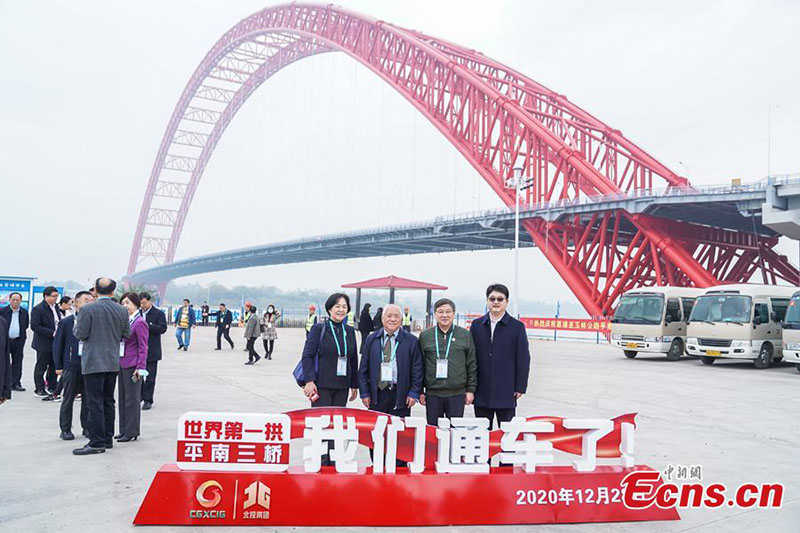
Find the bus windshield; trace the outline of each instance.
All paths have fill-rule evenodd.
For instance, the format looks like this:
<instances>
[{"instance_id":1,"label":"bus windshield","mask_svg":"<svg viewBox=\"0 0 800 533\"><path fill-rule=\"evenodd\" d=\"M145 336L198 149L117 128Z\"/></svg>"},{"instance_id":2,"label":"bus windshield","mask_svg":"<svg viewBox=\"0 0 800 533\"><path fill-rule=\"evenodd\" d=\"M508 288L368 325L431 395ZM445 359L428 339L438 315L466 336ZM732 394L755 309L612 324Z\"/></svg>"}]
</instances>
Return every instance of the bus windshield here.
<instances>
[{"instance_id":1,"label":"bus windshield","mask_svg":"<svg viewBox=\"0 0 800 533\"><path fill-rule=\"evenodd\" d=\"M730 294L712 294L710 295L702 295L697 298L690 317L690 321L711 322L723 322L746 323L750 322L751 298L748 296Z\"/></svg>"},{"instance_id":2,"label":"bus windshield","mask_svg":"<svg viewBox=\"0 0 800 533\"><path fill-rule=\"evenodd\" d=\"M785 317L784 322L791 324L800 324L800 296L796 296L791 299Z\"/></svg>"},{"instance_id":3,"label":"bus windshield","mask_svg":"<svg viewBox=\"0 0 800 533\"><path fill-rule=\"evenodd\" d=\"M661 323L664 304L664 299L662 295L650 295L635 294L631 295L623 295L621 298L613 319L612 323L631 324L657 324Z\"/></svg>"}]
</instances>

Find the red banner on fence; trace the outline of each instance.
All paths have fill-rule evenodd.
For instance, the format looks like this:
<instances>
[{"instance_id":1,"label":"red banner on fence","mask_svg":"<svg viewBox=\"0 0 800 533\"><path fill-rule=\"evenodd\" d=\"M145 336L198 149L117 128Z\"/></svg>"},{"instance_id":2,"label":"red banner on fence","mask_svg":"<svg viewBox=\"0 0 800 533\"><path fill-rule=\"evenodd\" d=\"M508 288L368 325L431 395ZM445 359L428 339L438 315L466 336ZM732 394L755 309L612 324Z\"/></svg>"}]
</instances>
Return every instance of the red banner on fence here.
<instances>
[{"instance_id":1,"label":"red banner on fence","mask_svg":"<svg viewBox=\"0 0 800 533\"><path fill-rule=\"evenodd\" d=\"M611 333L611 323L610 318L591 319L587 318L582 319L562 318L528 317L520 317L519 320L522 321L527 329L539 329L563 331L596 332L603 334ZM478 315L468 314L466 317L466 326L468 329L473 321L483 315Z\"/></svg>"}]
</instances>

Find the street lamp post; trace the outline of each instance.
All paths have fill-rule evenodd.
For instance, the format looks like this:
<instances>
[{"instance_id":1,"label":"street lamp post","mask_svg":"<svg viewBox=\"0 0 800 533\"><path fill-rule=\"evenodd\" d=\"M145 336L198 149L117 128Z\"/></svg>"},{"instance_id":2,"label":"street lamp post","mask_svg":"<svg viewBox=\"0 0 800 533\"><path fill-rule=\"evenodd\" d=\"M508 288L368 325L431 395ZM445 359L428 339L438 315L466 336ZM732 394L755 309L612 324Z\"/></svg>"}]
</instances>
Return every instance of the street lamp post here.
<instances>
[{"instance_id":1,"label":"street lamp post","mask_svg":"<svg viewBox=\"0 0 800 533\"><path fill-rule=\"evenodd\" d=\"M523 187L523 169L518 167L513 169L513 177L506 181L506 188L513 188L515 192L515 229L514 252L513 287L512 289L513 293L512 301L513 307L513 315L518 318L519 268L519 246L520 224L520 217L519 213L520 205L520 192L528 186Z\"/></svg>"}]
</instances>

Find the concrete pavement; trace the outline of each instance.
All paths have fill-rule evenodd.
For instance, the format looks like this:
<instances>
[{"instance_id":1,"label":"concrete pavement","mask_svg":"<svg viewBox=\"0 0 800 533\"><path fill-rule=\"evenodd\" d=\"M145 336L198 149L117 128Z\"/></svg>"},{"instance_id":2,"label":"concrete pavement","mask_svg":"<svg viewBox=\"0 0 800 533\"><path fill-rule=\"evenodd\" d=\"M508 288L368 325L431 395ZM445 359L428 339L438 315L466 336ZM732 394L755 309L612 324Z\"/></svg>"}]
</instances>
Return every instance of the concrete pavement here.
<instances>
[{"instance_id":1,"label":"concrete pavement","mask_svg":"<svg viewBox=\"0 0 800 533\"><path fill-rule=\"evenodd\" d=\"M800 375L788 364L760 371L745 363L723 362L708 367L691 358L672 363L663 357L642 355L631 361L610 346L568 342L532 341L533 363L528 393L520 402L518 414L610 418L627 412L639 412L635 461L661 470L668 465L702 465L705 482L726 482L729 487L743 483L785 483L784 508L777 510L745 510L734 508L681 511L682 520L673 522L541 526L543 531L576 532L665 532L800 531L800 394ZM273 360L246 367L240 328L233 331L236 350L214 351L213 328L196 328L189 352L177 352L173 327L163 336L164 358L160 365L153 409L143 413L141 440L116 446L103 455L76 457L70 451L86 442L75 427L76 441L59 441L58 403L45 403L33 394L32 374L35 352L26 348L23 383L27 388L0 409L0 532L55 531L113 532L133 529L131 522L156 470L164 463L174 461L177 418L186 411L281 412L309 405L290 375L302 349L304 332L293 329L280 329ZM359 450L359 461L369 461L366 450ZM417 406L413 414L424 417L424 408ZM523 526L505 527L502 531L523 530ZM295 449L292 462L300 462ZM161 527L160 532L178 528ZM200 528L180 528L184 532Z\"/></svg>"}]
</instances>

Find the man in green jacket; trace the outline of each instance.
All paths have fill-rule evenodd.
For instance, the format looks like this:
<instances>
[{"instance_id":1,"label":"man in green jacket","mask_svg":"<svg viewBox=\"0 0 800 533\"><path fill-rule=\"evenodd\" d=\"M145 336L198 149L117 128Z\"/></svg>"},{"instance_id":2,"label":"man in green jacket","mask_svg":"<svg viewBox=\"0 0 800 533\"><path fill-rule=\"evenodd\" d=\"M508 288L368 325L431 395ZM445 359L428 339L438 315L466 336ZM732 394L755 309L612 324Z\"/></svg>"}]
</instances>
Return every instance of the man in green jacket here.
<instances>
[{"instance_id":1,"label":"man in green jacket","mask_svg":"<svg viewBox=\"0 0 800 533\"><path fill-rule=\"evenodd\" d=\"M426 407L427 424L436 426L440 417L463 417L465 405L472 404L477 384L476 352L473 340L469 331L453 324L455 316L455 304L447 298L442 298L434 304L435 327L422 332L418 338L424 361L424 392L419 402Z\"/></svg>"}]
</instances>

